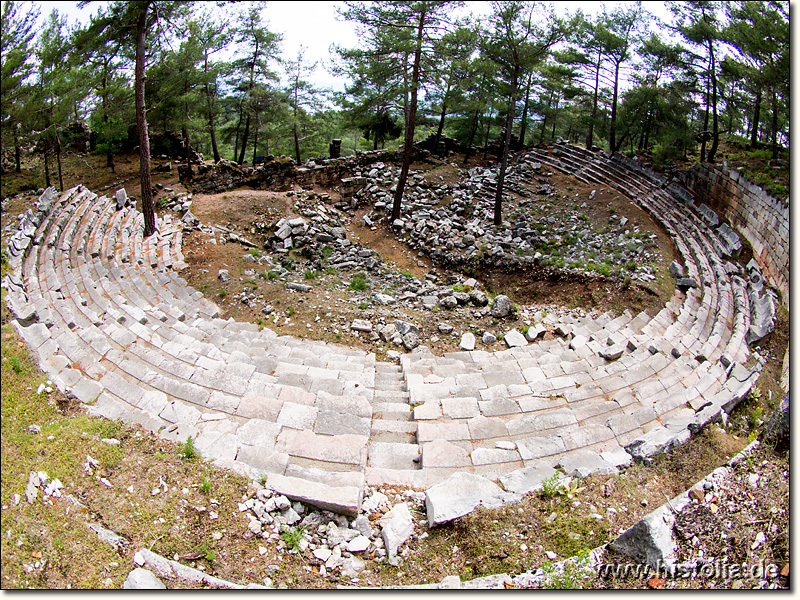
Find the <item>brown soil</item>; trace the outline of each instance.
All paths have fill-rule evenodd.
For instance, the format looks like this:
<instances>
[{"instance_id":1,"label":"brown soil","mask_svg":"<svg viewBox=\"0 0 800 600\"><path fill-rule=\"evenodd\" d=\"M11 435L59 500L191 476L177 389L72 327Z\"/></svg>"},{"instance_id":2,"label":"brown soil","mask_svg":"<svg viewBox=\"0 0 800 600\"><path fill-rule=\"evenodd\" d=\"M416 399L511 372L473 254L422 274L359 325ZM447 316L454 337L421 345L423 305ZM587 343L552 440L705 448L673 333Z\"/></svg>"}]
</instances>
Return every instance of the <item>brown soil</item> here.
<instances>
[{"instance_id":1,"label":"brown soil","mask_svg":"<svg viewBox=\"0 0 800 600\"><path fill-rule=\"evenodd\" d=\"M194 232L184 236L184 252L189 268L181 273L188 282L218 304L225 315L269 327L278 333L347 344L376 352L380 358L389 348L369 342L367 337L348 331L353 318L390 321L397 319L409 320L421 327L425 344L436 354L457 350L461 334L466 331L490 331L500 338L508 329L517 328L539 310L550 311L559 308L622 312L626 307L636 314L643 310L655 316L672 294L674 283L666 268L674 254L671 242L646 213L626 197L610 189L591 186L559 173L547 180L571 199L559 201L577 208L585 202L587 206L581 209L596 230L603 230L612 214L629 218L630 226L659 236L654 248L664 258L657 282L622 285L598 274L577 275L552 269L535 268L508 272L498 269L482 269L472 273L491 294L507 293L517 305L532 308L500 323L489 317L479 318L467 307L433 313L411 308L364 306L364 302L371 293L391 290L370 289L367 293L355 293L345 288L353 273L323 273L310 280L303 275L310 266L295 254L293 281L314 285L315 290L306 295L285 289L285 282L260 276L246 277L244 272L255 267L241 259L250 250L236 243L210 244L208 233ZM253 222L275 223L279 218L296 216L295 197L279 192L240 189L212 195L194 194L192 212L206 225L220 224L240 234L261 249L267 236L256 232ZM394 272L410 274L421 280L430 272L444 277L445 271L403 244L383 221L368 229L361 221L370 208L364 206L351 215L339 214L349 239L375 251ZM414 163L411 170L423 173L427 182L456 182L460 171L450 164ZM235 298L243 291L256 292L258 301L245 304ZM316 194L329 194L329 206L339 199L334 190L314 188ZM441 335L436 327L442 321L454 326L453 334ZM216 278L220 269L227 269L233 278L225 285ZM522 214L513 200L504 209L505 215ZM276 310L267 317L260 312L265 302ZM502 340L483 348L490 351L505 348ZM256 272L263 274L266 268L255 265ZM296 184L289 193L303 189ZM319 304L319 292L323 293L324 301ZM168 187L179 189L173 180ZM450 161L460 165L460 157Z\"/></svg>"}]
</instances>

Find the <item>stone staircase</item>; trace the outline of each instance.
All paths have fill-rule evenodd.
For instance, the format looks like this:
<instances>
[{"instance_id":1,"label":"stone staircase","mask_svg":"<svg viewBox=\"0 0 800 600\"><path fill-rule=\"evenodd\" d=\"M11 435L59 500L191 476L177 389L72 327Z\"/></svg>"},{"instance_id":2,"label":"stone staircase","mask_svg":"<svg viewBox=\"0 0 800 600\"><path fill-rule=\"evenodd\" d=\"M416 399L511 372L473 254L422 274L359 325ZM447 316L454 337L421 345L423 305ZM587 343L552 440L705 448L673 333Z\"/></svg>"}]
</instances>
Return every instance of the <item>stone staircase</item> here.
<instances>
[{"instance_id":1,"label":"stone staircase","mask_svg":"<svg viewBox=\"0 0 800 600\"><path fill-rule=\"evenodd\" d=\"M159 218L155 235L143 239L143 218L124 197L98 197L80 185L59 195L49 188L9 242L11 274L3 283L18 332L38 354L40 364L59 388L83 402L91 413L140 425L171 441L184 442L191 436L201 453L218 464L267 481L267 485L292 498L346 514L357 514L365 485L396 484L426 489L459 470L497 479L510 473L580 463L584 472L615 470L631 461L670 449L738 403L757 379L760 366L745 368L750 353L744 339L750 322L746 283L725 259L724 246L686 198L657 177L608 158L566 146L553 153L533 151L527 157L593 182L614 187L636 199L671 234L693 286L680 287L658 315L609 314L559 324L564 337L497 352L456 352L437 357L423 351L402 356L400 365L376 362L375 355L337 345L281 337L266 328L219 318L220 310L182 280L181 223Z\"/></svg>"}]
</instances>

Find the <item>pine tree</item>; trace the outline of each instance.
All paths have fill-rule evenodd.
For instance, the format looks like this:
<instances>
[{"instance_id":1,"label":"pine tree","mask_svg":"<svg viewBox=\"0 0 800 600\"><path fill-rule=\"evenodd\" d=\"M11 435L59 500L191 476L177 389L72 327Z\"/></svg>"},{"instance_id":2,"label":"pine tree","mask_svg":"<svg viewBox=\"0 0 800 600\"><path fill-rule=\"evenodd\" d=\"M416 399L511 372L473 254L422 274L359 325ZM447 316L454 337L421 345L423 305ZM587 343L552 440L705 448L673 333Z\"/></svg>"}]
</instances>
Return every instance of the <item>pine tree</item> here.
<instances>
[{"instance_id":1,"label":"pine tree","mask_svg":"<svg viewBox=\"0 0 800 600\"><path fill-rule=\"evenodd\" d=\"M0 117L2 121L2 131L3 147L14 146L15 168L16 172L21 172L21 141L23 121L31 119L25 108L30 104L22 99L31 92L30 85L25 82L35 69L31 60L34 50L32 42L36 35L36 24L40 11L34 6L30 6L24 14L20 14L18 2L4 1L2 5L2 31L0 41L2 64L0 71L2 82L0 89ZM6 143L10 138L11 144Z\"/></svg>"},{"instance_id":2,"label":"pine tree","mask_svg":"<svg viewBox=\"0 0 800 600\"><path fill-rule=\"evenodd\" d=\"M102 12L93 20L89 30L91 35L105 36L129 47L135 47L135 98L137 129L139 138L140 175L142 210L144 218L144 236L148 237L155 233L155 215L152 195L149 139L145 100L145 66L147 37L160 22L167 21L185 14L186 2L175 0L146 0L131 2L117 0L110 3L106 12ZM82 7L87 2L80 2Z\"/></svg>"},{"instance_id":3,"label":"pine tree","mask_svg":"<svg viewBox=\"0 0 800 600\"><path fill-rule=\"evenodd\" d=\"M388 89L401 91L405 126L403 160L400 174L393 200L392 221L401 217L401 205L412 157L418 106L418 97L421 86L431 79L426 67L438 40L447 30L446 12L459 3L439 1L408 1L346 2L346 9L341 12L343 18L356 22L361 28L364 49L355 51L339 50L340 56L351 65L352 70L358 72L363 64L369 65L373 72L383 72L385 78L393 83Z\"/></svg>"},{"instance_id":4,"label":"pine tree","mask_svg":"<svg viewBox=\"0 0 800 600\"><path fill-rule=\"evenodd\" d=\"M482 45L482 52L499 67L507 90L505 94L507 98L503 151L496 186L493 223L498 227L502 222L502 196L510 146L514 116L521 75L546 58L552 46L564 37L564 25L553 12L540 10L541 6L523 2L514 1L495 5L491 20L493 29Z\"/></svg>"},{"instance_id":5,"label":"pine tree","mask_svg":"<svg viewBox=\"0 0 800 600\"><path fill-rule=\"evenodd\" d=\"M735 77L749 88L753 96L750 141L752 147L757 147L759 142L758 135L761 118L761 108L764 93L769 95L772 111L772 121L771 125L773 158L777 158L778 152L777 135L783 106L788 103L789 79L789 26L787 2L740 1L726 5L729 22L721 36L735 52L735 56L726 57L724 67Z\"/></svg>"},{"instance_id":6,"label":"pine tree","mask_svg":"<svg viewBox=\"0 0 800 600\"><path fill-rule=\"evenodd\" d=\"M263 22L261 14L262 7L256 3L245 13L240 16L235 32L235 43L239 49L239 57L233 61L232 66L235 75L234 84L240 93L240 112L239 121L244 120L244 129L241 139L241 145L237 160L239 164L243 164L253 118L259 105L253 91L267 81L277 81L278 77L270 68L270 64L276 59L282 37L278 34L271 32ZM237 148L238 140L239 125L237 125Z\"/></svg>"}]
</instances>

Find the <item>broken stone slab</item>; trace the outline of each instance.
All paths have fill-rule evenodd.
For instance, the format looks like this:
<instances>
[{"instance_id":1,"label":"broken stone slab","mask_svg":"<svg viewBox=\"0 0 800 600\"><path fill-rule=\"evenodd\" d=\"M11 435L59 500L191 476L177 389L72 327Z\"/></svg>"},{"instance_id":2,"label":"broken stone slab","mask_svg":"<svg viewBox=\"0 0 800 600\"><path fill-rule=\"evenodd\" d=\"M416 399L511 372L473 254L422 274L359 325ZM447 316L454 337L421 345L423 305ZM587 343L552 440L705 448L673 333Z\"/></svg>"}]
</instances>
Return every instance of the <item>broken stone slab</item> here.
<instances>
[{"instance_id":1,"label":"broken stone slab","mask_svg":"<svg viewBox=\"0 0 800 600\"><path fill-rule=\"evenodd\" d=\"M559 479L563 479L563 475L553 467L544 465L540 466L527 467L513 471L500 478L500 482L504 489L507 491L519 494L524 494L541 489L543 482L555 476Z\"/></svg>"},{"instance_id":2,"label":"broken stone slab","mask_svg":"<svg viewBox=\"0 0 800 600\"><path fill-rule=\"evenodd\" d=\"M359 512L363 491L361 487L351 486L334 486L299 478L277 474L268 474L265 486L279 494L285 495L289 499L313 505L324 510L328 510L354 518Z\"/></svg>"},{"instance_id":3,"label":"broken stone slab","mask_svg":"<svg viewBox=\"0 0 800 600\"><path fill-rule=\"evenodd\" d=\"M739 235L725 223L722 223L717 230L722 240L727 255L736 258L742 250L742 244Z\"/></svg>"},{"instance_id":4,"label":"broken stone slab","mask_svg":"<svg viewBox=\"0 0 800 600\"><path fill-rule=\"evenodd\" d=\"M418 334L414 332L409 332L401 336L402 344L405 349L411 351L418 347L421 343L421 341Z\"/></svg>"},{"instance_id":5,"label":"broken stone slab","mask_svg":"<svg viewBox=\"0 0 800 600\"><path fill-rule=\"evenodd\" d=\"M500 507L504 502L508 502L518 499L518 495L506 492L496 484L485 478L472 474L460 472L456 473L426 491L426 508L429 526L434 527L470 513L480 505L492 508Z\"/></svg>"},{"instance_id":6,"label":"broken stone slab","mask_svg":"<svg viewBox=\"0 0 800 600\"><path fill-rule=\"evenodd\" d=\"M578 334L580 335L573 335L573 336L569 343L568 348L572 350L577 350L586 345L589 340L586 336Z\"/></svg>"},{"instance_id":7,"label":"broken stone slab","mask_svg":"<svg viewBox=\"0 0 800 600\"><path fill-rule=\"evenodd\" d=\"M611 474L615 475L619 472L614 465L607 461L598 453L591 450L584 449L565 456L560 459L556 466L561 467L568 476L582 478L594 474L607 475Z\"/></svg>"},{"instance_id":8,"label":"broken stone slab","mask_svg":"<svg viewBox=\"0 0 800 600\"><path fill-rule=\"evenodd\" d=\"M378 293L373 296L374 301L379 304L384 305L392 305L397 303L397 299L388 294Z\"/></svg>"},{"instance_id":9,"label":"broken stone slab","mask_svg":"<svg viewBox=\"0 0 800 600\"><path fill-rule=\"evenodd\" d=\"M600 456L607 462L616 467L626 467L630 465L632 461L632 457L622 447L618 447L611 450L600 452Z\"/></svg>"},{"instance_id":10,"label":"broken stone slab","mask_svg":"<svg viewBox=\"0 0 800 600\"><path fill-rule=\"evenodd\" d=\"M767 289L766 293L760 296L757 292L749 289L748 296L749 294L751 312L750 317L750 326L747 332L745 340L749 345L753 345L771 333L774 328L776 320L776 309L777 299L775 294L771 289Z\"/></svg>"},{"instance_id":11,"label":"broken stone slab","mask_svg":"<svg viewBox=\"0 0 800 600\"><path fill-rule=\"evenodd\" d=\"M465 351L473 351L475 348L476 338L471 332L467 332L462 335L459 345L460 350Z\"/></svg>"},{"instance_id":12,"label":"broken stone slab","mask_svg":"<svg viewBox=\"0 0 800 600\"><path fill-rule=\"evenodd\" d=\"M361 319L354 319L351 325L351 330L357 331L365 333L370 333L373 329L372 323L370 321Z\"/></svg>"},{"instance_id":13,"label":"broken stone slab","mask_svg":"<svg viewBox=\"0 0 800 600\"><path fill-rule=\"evenodd\" d=\"M115 198L117 205L117 209L120 210L126 206L128 199L126 191L123 187L115 192Z\"/></svg>"},{"instance_id":14,"label":"broken stone slab","mask_svg":"<svg viewBox=\"0 0 800 600\"><path fill-rule=\"evenodd\" d=\"M610 361L614 361L620 358L624 352L626 345L621 343L610 346L605 348L599 352L599 356L604 359Z\"/></svg>"},{"instance_id":15,"label":"broken stone slab","mask_svg":"<svg viewBox=\"0 0 800 600\"><path fill-rule=\"evenodd\" d=\"M153 570L161 577L168 579L176 578L210 587L216 589L268 589L268 586L253 584L241 585L226 581L203 572L199 570L182 564L176 561L167 559L145 548L143 548L134 554L133 561L138 567L147 567Z\"/></svg>"},{"instance_id":16,"label":"broken stone slab","mask_svg":"<svg viewBox=\"0 0 800 600\"><path fill-rule=\"evenodd\" d=\"M149 570L138 567L130 572L122 585L122 589L131 590L154 589L166 589L166 586Z\"/></svg>"},{"instance_id":17,"label":"broken stone slab","mask_svg":"<svg viewBox=\"0 0 800 600\"><path fill-rule=\"evenodd\" d=\"M399 549L410 537L413 533L414 529L414 523L407 503L403 502L396 505L381 519L382 525L382 530L381 535L387 554L387 558L390 564L395 565L398 563L397 558L397 553Z\"/></svg>"},{"instance_id":18,"label":"broken stone slab","mask_svg":"<svg viewBox=\"0 0 800 600\"><path fill-rule=\"evenodd\" d=\"M495 297L494 302L492 306L491 313L492 316L498 318L503 318L509 315L513 310L513 305L509 297L501 294Z\"/></svg>"},{"instance_id":19,"label":"broken stone slab","mask_svg":"<svg viewBox=\"0 0 800 600\"><path fill-rule=\"evenodd\" d=\"M528 346L528 341L522 333L516 329L512 329L505 333L503 338L509 348L520 347Z\"/></svg>"},{"instance_id":20,"label":"broken stone slab","mask_svg":"<svg viewBox=\"0 0 800 600\"><path fill-rule=\"evenodd\" d=\"M690 431L686 429L679 431L672 431L663 426L659 426L651 430L627 445L625 446L625 450L632 456L634 460L640 461L648 457L663 454L683 443L691 436Z\"/></svg>"},{"instance_id":21,"label":"broken stone slab","mask_svg":"<svg viewBox=\"0 0 800 600\"><path fill-rule=\"evenodd\" d=\"M469 297L471 302L475 305L481 307L488 305L488 298L485 293L479 290L472 289L469 293Z\"/></svg>"},{"instance_id":22,"label":"broken stone slab","mask_svg":"<svg viewBox=\"0 0 800 600\"><path fill-rule=\"evenodd\" d=\"M672 531L675 521L675 515L669 505L663 505L642 519L610 543L610 547L614 550L632 558L639 563L646 564L655 569L673 565L676 557L676 545L672 535Z\"/></svg>"},{"instance_id":23,"label":"broken stone slab","mask_svg":"<svg viewBox=\"0 0 800 600\"><path fill-rule=\"evenodd\" d=\"M408 333L413 333L418 335L420 332L419 328L415 325L411 323L399 320L396 320L395 323L397 330L401 335L405 335Z\"/></svg>"},{"instance_id":24,"label":"broken stone slab","mask_svg":"<svg viewBox=\"0 0 800 600\"><path fill-rule=\"evenodd\" d=\"M539 339L543 338L547 330L542 324L537 324L528 328L525 334L526 341L533 342Z\"/></svg>"}]
</instances>

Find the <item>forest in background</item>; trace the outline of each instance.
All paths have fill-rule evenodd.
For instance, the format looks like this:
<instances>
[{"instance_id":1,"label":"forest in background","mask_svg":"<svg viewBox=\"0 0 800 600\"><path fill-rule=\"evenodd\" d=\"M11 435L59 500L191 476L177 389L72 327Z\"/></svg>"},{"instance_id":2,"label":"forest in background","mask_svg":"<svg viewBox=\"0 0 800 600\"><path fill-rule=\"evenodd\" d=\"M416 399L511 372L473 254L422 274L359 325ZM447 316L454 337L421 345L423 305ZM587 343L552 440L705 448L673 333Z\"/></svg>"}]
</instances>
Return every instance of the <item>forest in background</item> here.
<instances>
[{"instance_id":1,"label":"forest in background","mask_svg":"<svg viewBox=\"0 0 800 600\"><path fill-rule=\"evenodd\" d=\"M287 155L299 163L327 154L330 139L342 138L342 154L373 148L394 148L432 136L453 138L466 147L484 146L504 134L505 147L551 142L559 136L582 145L629 153L650 152L655 163L690 157L713 163L721 136L755 149L764 147L775 159L789 137L789 3L785 1L667 2L672 21L663 23L647 13L639 2L624 2L590 16L580 10L561 16L543 2L495 2L486 17L453 19L456 1L345 2L339 16L358 25L360 46L334 49L334 71L351 84L341 94L315 88L307 79L312 67L302 54L288 58L281 53L281 36L268 28L269 3L213 3L157 0L107 3L83 26L68 27L66 18L54 10L39 28L34 4L6 1L2 2L2 168L19 170L21 157L31 151L43 156L48 185L56 179L61 153L88 138L91 151L105 155L110 169L116 156L139 148L144 117L151 137L167 133L180 140L184 154L189 147L209 159L253 163L269 155ZM137 81L141 81L142 97L137 99Z\"/></svg>"}]
</instances>

